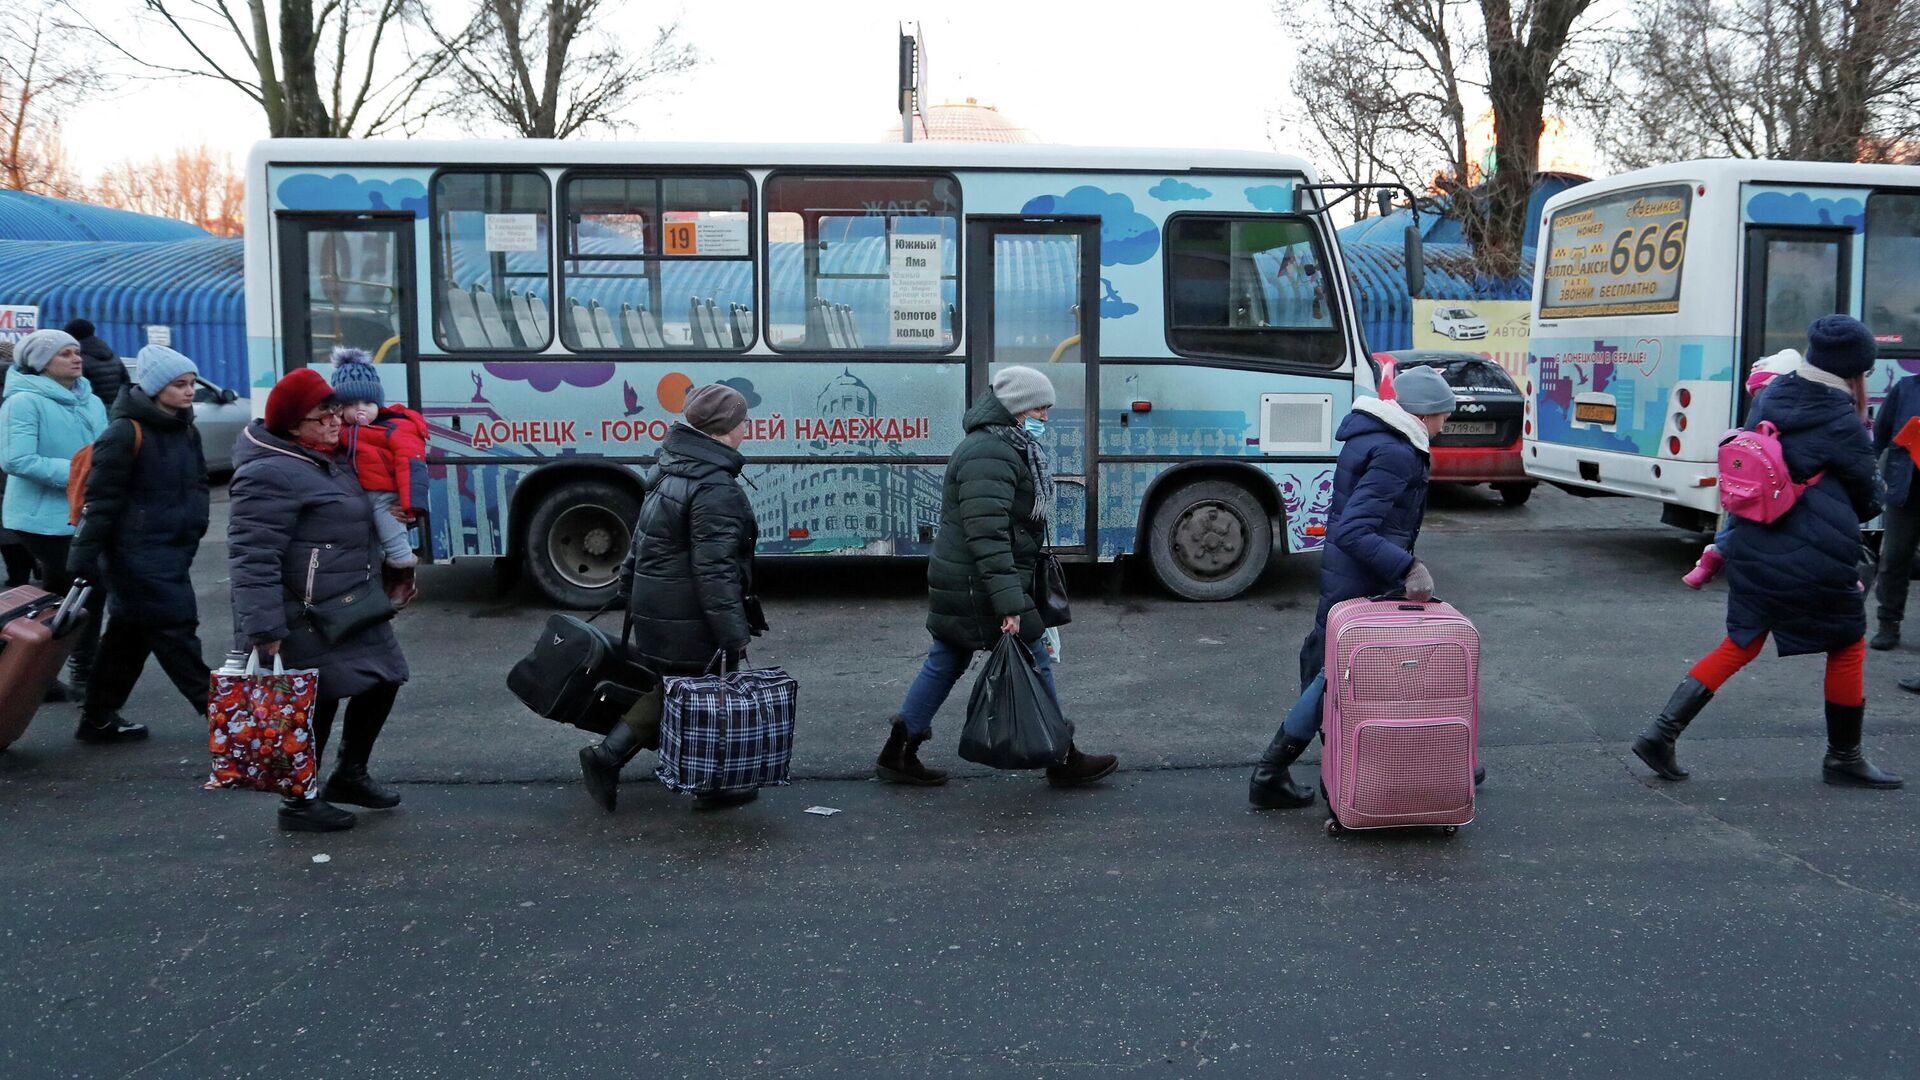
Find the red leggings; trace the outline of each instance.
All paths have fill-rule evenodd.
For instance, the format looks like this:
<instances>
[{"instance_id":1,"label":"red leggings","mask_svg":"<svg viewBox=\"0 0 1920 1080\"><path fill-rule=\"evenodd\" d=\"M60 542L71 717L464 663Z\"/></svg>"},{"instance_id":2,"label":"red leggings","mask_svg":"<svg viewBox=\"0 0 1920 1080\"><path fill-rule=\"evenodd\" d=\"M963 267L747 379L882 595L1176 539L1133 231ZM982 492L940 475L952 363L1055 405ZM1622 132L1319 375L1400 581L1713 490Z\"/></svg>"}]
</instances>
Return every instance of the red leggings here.
<instances>
[{"instance_id":1,"label":"red leggings","mask_svg":"<svg viewBox=\"0 0 1920 1080\"><path fill-rule=\"evenodd\" d=\"M1825 699L1835 704L1855 706L1864 704L1864 671L1865 645L1863 639L1827 654L1825 682ZM1690 676L1717 693L1727 680L1758 656L1763 651L1768 635L1762 633L1744 648L1727 638L1710 654L1697 663L1690 672Z\"/></svg>"}]
</instances>

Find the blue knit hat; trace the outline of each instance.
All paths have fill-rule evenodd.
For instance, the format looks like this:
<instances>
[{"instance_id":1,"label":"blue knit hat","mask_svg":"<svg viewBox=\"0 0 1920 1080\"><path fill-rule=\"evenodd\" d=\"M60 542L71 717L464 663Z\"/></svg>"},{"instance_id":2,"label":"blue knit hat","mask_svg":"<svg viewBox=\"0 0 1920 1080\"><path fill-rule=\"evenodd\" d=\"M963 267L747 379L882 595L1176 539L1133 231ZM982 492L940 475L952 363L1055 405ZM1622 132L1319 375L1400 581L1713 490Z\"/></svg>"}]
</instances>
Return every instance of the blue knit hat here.
<instances>
[{"instance_id":1,"label":"blue knit hat","mask_svg":"<svg viewBox=\"0 0 1920 1080\"><path fill-rule=\"evenodd\" d=\"M367 352L361 349L341 346L334 349L331 355L335 370L331 380L336 396L343 405L366 401L384 407L384 389L379 373L371 363Z\"/></svg>"},{"instance_id":2,"label":"blue knit hat","mask_svg":"<svg viewBox=\"0 0 1920 1080\"><path fill-rule=\"evenodd\" d=\"M197 365L188 357L166 346L149 344L140 349L136 357L138 374L135 383L148 397L154 397L169 384L183 375L198 375Z\"/></svg>"},{"instance_id":3,"label":"blue knit hat","mask_svg":"<svg viewBox=\"0 0 1920 1080\"><path fill-rule=\"evenodd\" d=\"M1877 357L1877 343L1871 330L1858 320L1844 314L1833 314L1816 319L1808 328L1809 345L1805 359L1808 364L1841 378L1850 378L1865 374L1873 367Z\"/></svg>"}]
</instances>

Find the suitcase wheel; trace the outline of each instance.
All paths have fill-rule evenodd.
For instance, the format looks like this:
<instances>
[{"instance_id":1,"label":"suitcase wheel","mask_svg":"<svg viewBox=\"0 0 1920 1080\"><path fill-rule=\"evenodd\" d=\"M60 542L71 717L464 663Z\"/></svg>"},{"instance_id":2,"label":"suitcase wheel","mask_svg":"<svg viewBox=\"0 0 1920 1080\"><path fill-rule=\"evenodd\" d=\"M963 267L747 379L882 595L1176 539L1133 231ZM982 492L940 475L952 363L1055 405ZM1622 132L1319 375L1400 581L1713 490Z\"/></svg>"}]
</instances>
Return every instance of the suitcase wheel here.
<instances>
[{"instance_id":1,"label":"suitcase wheel","mask_svg":"<svg viewBox=\"0 0 1920 1080\"><path fill-rule=\"evenodd\" d=\"M1336 818L1329 816L1325 823L1326 832L1330 836L1339 836L1343 831L1341 826Z\"/></svg>"},{"instance_id":2,"label":"suitcase wheel","mask_svg":"<svg viewBox=\"0 0 1920 1080\"><path fill-rule=\"evenodd\" d=\"M1448 825L1442 827L1442 831L1443 835L1451 837L1457 834L1459 830L1458 825Z\"/></svg>"}]
</instances>

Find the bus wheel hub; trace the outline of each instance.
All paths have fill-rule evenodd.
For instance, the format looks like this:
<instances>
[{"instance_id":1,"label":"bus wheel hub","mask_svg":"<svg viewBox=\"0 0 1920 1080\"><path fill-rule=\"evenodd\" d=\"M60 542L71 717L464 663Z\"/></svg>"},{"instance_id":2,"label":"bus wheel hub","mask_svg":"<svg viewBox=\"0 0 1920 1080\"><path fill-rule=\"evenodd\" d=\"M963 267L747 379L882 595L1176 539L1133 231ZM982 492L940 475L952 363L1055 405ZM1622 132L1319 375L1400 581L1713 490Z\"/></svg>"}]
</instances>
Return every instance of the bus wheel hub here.
<instances>
[{"instance_id":1,"label":"bus wheel hub","mask_svg":"<svg viewBox=\"0 0 1920 1080\"><path fill-rule=\"evenodd\" d=\"M1217 503L1203 503L1195 506L1183 514L1174 527L1173 542L1183 564L1202 575L1215 576L1230 570L1237 565L1245 550L1244 526L1237 514Z\"/></svg>"}]
</instances>

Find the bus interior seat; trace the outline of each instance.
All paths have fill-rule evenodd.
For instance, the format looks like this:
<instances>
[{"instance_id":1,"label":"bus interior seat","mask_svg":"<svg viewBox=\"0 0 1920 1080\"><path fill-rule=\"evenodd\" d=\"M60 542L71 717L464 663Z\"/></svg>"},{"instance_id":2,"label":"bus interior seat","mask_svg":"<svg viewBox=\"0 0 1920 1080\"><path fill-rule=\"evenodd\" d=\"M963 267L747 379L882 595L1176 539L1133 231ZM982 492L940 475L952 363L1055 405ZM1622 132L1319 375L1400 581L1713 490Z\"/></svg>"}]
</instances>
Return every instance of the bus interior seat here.
<instances>
[{"instance_id":1,"label":"bus interior seat","mask_svg":"<svg viewBox=\"0 0 1920 1080\"><path fill-rule=\"evenodd\" d=\"M843 328L837 316L836 306L830 301L822 299L819 303L819 313L824 332L826 347L834 349L844 349L848 347Z\"/></svg>"},{"instance_id":2,"label":"bus interior seat","mask_svg":"<svg viewBox=\"0 0 1920 1080\"><path fill-rule=\"evenodd\" d=\"M630 304L622 302L621 323L630 344L633 348L656 349L665 347L664 341L655 325L650 312L644 308L635 308Z\"/></svg>"},{"instance_id":3,"label":"bus interior seat","mask_svg":"<svg viewBox=\"0 0 1920 1080\"><path fill-rule=\"evenodd\" d=\"M849 305L838 305L838 310L842 324L842 332L850 348L862 348L863 344L858 331L858 326L853 314L853 308Z\"/></svg>"},{"instance_id":4,"label":"bus interior seat","mask_svg":"<svg viewBox=\"0 0 1920 1080\"><path fill-rule=\"evenodd\" d=\"M602 306L597 298L591 298L589 302L589 308L596 333L603 348L620 348L621 344L615 332L610 313Z\"/></svg>"},{"instance_id":5,"label":"bus interior seat","mask_svg":"<svg viewBox=\"0 0 1920 1080\"><path fill-rule=\"evenodd\" d=\"M715 348L727 348L736 347L731 340L731 333L722 329L715 300L711 296L705 300L703 314L704 324L708 332L709 338Z\"/></svg>"},{"instance_id":6,"label":"bus interior seat","mask_svg":"<svg viewBox=\"0 0 1920 1080\"><path fill-rule=\"evenodd\" d=\"M544 344L549 338L551 322L550 311L544 298L531 292L524 294L527 307L535 328L535 340Z\"/></svg>"},{"instance_id":7,"label":"bus interior seat","mask_svg":"<svg viewBox=\"0 0 1920 1080\"><path fill-rule=\"evenodd\" d=\"M531 295L515 290L509 290L509 305L523 345L528 348L541 348L545 343L545 333L539 322L534 319L530 303Z\"/></svg>"},{"instance_id":8,"label":"bus interior seat","mask_svg":"<svg viewBox=\"0 0 1920 1080\"><path fill-rule=\"evenodd\" d=\"M517 347L518 343L512 337L502 317L495 297L477 281L471 288L473 305L488 342L492 347L509 349Z\"/></svg>"},{"instance_id":9,"label":"bus interior seat","mask_svg":"<svg viewBox=\"0 0 1920 1080\"><path fill-rule=\"evenodd\" d=\"M730 313L736 348L746 349L753 339L751 310L744 304L730 303Z\"/></svg>"},{"instance_id":10,"label":"bus interior seat","mask_svg":"<svg viewBox=\"0 0 1920 1080\"><path fill-rule=\"evenodd\" d=\"M703 314L703 305L698 297L689 297L689 336L691 346L695 348L708 348L717 347L717 343L709 342Z\"/></svg>"},{"instance_id":11,"label":"bus interior seat","mask_svg":"<svg viewBox=\"0 0 1920 1080\"><path fill-rule=\"evenodd\" d=\"M446 322L442 329L446 331L447 343L457 348L481 348L487 346L488 340L473 306L471 298L466 292L455 285L448 283L443 286L443 302L445 306Z\"/></svg>"},{"instance_id":12,"label":"bus interior seat","mask_svg":"<svg viewBox=\"0 0 1920 1080\"><path fill-rule=\"evenodd\" d=\"M602 347L599 337L594 328L592 317L584 306L576 298L568 297L568 321L573 337L581 349L598 349Z\"/></svg>"}]
</instances>

